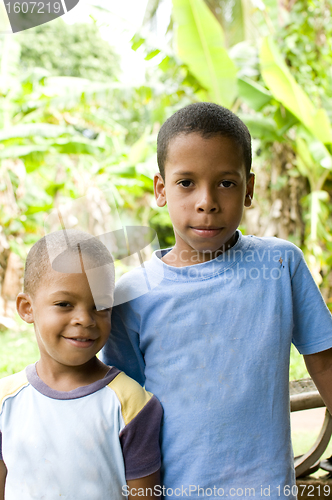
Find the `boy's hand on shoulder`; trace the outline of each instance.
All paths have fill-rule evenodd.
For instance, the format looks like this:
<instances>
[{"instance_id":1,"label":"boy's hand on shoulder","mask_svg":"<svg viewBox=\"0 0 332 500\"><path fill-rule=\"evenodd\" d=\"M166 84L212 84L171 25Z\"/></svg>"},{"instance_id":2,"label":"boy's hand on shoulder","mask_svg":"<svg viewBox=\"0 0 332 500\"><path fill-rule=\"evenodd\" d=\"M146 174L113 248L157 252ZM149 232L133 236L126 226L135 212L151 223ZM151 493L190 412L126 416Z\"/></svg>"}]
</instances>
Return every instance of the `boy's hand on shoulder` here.
<instances>
[{"instance_id":1,"label":"boy's hand on shoulder","mask_svg":"<svg viewBox=\"0 0 332 500\"><path fill-rule=\"evenodd\" d=\"M304 355L304 359L309 373L312 378L326 405L330 413L332 414L332 348L314 354L308 355Z\"/></svg>"},{"instance_id":2,"label":"boy's hand on shoulder","mask_svg":"<svg viewBox=\"0 0 332 500\"><path fill-rule=\"evenodd\" d=\"M149 499L155 499L158 495L155 495L155 486L160 486L160 469L154 473L148 476L137 479L129 480L127 481L128 489L129 489L128 500L137 500L137 498L144 499L142 500ZM160 499L160 494L158 497Z\"/></svg>"}]
</instances>

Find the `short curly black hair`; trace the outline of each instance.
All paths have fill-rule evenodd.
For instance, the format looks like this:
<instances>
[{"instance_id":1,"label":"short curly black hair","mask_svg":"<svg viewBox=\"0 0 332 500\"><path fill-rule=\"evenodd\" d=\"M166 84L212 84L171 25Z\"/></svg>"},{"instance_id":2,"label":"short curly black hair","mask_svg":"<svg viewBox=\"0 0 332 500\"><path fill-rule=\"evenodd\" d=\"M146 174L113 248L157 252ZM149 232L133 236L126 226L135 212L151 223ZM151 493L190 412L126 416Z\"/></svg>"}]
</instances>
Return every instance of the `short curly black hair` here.
<instances>
[{"instance_id":1,"label":"short curly black hair","mask_svg":"<svg viewBox=\"0 0 332 500\"><path fill-rule=\"evenodd\" d=\"M168 148L172 139L181 134L199 133L203 138L207 138L215 136L219 134L223 136L232 138L242 149L247 178L249 177L252 162L251 141L251 136L247 127L238 116L228 109L214 103L208 102L201 102L188 105L178 111L165 121L159 132L157 140L157 158L159 170L162 177L165 181L165 166L167 159Z\"/></svg>"}]
</instances>

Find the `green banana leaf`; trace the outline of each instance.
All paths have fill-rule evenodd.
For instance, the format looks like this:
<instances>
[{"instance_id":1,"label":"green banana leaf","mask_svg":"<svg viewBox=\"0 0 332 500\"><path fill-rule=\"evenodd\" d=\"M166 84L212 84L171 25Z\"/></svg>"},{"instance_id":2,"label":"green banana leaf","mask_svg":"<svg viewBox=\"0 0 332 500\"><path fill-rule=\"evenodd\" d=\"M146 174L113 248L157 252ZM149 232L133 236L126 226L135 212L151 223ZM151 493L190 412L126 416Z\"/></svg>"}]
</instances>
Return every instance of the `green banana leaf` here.
<instances>
[{"instance_id":1,"label":"green banana leaf","mask_svg":"<svg viewBox=\"0 0 332 500\"><path fill-rule=\"evenodd\" d=\"M263 79L275 98L285 106L317 139L323 143L332 143L332 130L330 121L326 112L323 108L316 109L305 92L293 77L276 46L272 38L270 36L263 39L260 54L260 62Z\"/></svg>"},{"instance_id":2,"label":"green banana leaf","mask_svg":"<svg viewBox=\"0 0 332 500\"><path fill-rule=\"evenodd\" d=\"M173 0L173 16L178 28L176 32L179 57L183 62L187 64L190 70L197 79L208 92L211 100L226 107L230 108L235 100L237 93L236 76L237 70L233 62L228 55L225 45L224 34L221 26L215 18L203 0Z\"/></svg>"},{"instance_id":3,"label":"green banana leaf","mask_svg":"<svg viewBox=\"0 0 332 500\"><path fill-rule=\"evenodd\" d=\"M275 122L272 118L267 117L262 114L257 112L255 115L244 114L239 112L238 115L242 121L246 124L252 136L255 138L263 139L267 141L280 141L281 138Z\"/></svg>"},{"instance_id":4,"label":"green banana leaf","mask_svg":"<svg viewBox=\"0 0 332 500\"><path fill-rule=\"evenodd\" d=\"M330 169L332 169L332 161L331 156L323 144L314 138L302 133L300 128L300 132L296 138L297 166L301 174L308 178L311 186L312 190L321 190L324 183L328 175Z\"/></svg>"},{"instance_id":5,"label":"green banana leaf","mask_svg":"<svg viewBox=\"0 0 332 500\"><path fill-rule=\"evenodd\" d=\"M3 141L14 138L22 138L38 136L43 137L49 138L54 137L58 137L67 133L73 133L73 128L49 124L47 123L29 123L27 124L22 124L0 130L0 141Z\"/></svg>"},{"instance_id":6,"label":"green banana leaf","mask_svg":"<svg viewBox=\"0 0 332 500\"><path fill-rule=\"evenodd\" d=\"M49 149L49 145L16 145L14 146L6 147L0 151L0 159L14 158L18 158L26 156L32 153L40 153L38 152L45 153Z\"/></svg>"},{"instance_id":7,"label":"green banana leaf","mask_svg":"<svg viewBox=\"0 0 332 500\"><path fill-rule=\"evenodd\" d=\"M281 136L286 133L289 129L295 125L300 125L300 124L297 118L286 108L282 105L281 105L279 106L278 106L273 116L275 122L278 128L278 132Z\"/></svg>"},{"instance_id":8,"label":"green banana leaf","mask_svg":"<svg viewBox=\"0 0 332 500\"><path fill-rule=\"evenodd\" d=\"M247 105L251 108L256 111L260 111L264 106L270 102L272 98L272 94L268 91L262 86L256 82L246 77L242 77L237 80L238 86L239 95Z\"/></svg>"},{"instance_id":9,"label":"green banana leaf","mask_svg":"<svg viewBox=\"0 0 332 500\"><path fill-rule=\"evenodd\" d=\"M51 145L53 147L61 154L89 154L93 155L104 151L106 149L101 146L96 144L96 141L92 141L88 139L78 138L79 139L71 138L62 138L54 141Z\"/></svg>"}]
</instances>

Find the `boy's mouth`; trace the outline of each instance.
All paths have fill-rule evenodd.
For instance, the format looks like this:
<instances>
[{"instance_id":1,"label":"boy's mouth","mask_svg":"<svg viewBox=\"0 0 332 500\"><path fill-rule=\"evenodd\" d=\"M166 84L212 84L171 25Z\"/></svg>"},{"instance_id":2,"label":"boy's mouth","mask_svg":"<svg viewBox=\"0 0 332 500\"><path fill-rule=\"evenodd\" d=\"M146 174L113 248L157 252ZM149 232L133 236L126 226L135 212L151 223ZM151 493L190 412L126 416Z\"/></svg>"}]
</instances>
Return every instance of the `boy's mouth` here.
<instances>
[{"instance_id":1,"label":"boy's mouth","mask_svg":"<svg viewBox=\"0 0 332 500\"><path fill-rule=\"evenodd\" d=\"M62 337L72 345L76 347L81 347L85 348L90 347L94 344L95 340L94 339L79 337L72 337L74 338L66 337Z\"/></svg>"},{"instance_id":2,"label":"boy's mouth","mask_svg":"<svg viewBox=\"0 0 332 500\"><path fill-rule=\"evenodd\" d=\"M215 236L219 234L223 228L219 227L191 227L191 228L194 232L196 234L202 237L211 237Z\"/></svg>"}]
</instances>

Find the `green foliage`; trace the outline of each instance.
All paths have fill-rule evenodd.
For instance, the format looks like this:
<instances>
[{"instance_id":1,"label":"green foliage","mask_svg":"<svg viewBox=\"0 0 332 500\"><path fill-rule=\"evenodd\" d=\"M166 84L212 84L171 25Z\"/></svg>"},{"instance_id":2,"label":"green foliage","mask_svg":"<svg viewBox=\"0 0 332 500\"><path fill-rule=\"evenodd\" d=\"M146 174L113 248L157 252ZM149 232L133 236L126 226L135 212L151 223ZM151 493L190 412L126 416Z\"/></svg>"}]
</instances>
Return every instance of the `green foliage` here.
<instances>
[{"instance_id":1,"label":"green foliage","mask_svg":"<svg viewBox=\"0 0 332 500\"><path fill-rule=\"evenodd\" d=\"M206 5L203 0L173 0L173 15L177 25L177 34L178 50L180 58L187 64L191 71L201 83L208 93L208 97L218 103L227 107L231 107L235 98L236 88L236 69L234 64L229 56L225 47L225 41L222 28ZM207 96L202 96L205 100Z\"/></svg>"},{"instance_id":2,"label":"green foliage","mask_svg":"<svg viewBox=\"0 0 332 500\"><path fill-rule=\"evenodd\" d=\"M301 87L304 88L316 106L324 106L332 96L332 4L331 0L301 0L295 2L288 14L288 18L285 24L279 31L277 37L279 49L283 54L289 68ZM331 102L326 110L331 114Z\"/></svg>"},{"instance_id":3,"label":"green foliage","mask_svg":"<svg viewBox=\"0 0 332 500\"><path fill-rule=\"evenodd\" d=\"M167 207L163 207L162 209L159 209L157 213L150 219L149 223L151 227L155 229L158 235L159 243L161 248L168 248L174 246L175 242L173 227L168 212Z\"/></svg>"},{"instance_id":4,"label":"green foliage","mask_svg":"<svg viewBox=\"0 0 332 500\"><path fill-rule=\"evenodd\" d=\"M128 222L148 225L150 218L157 213L153 203L153 175L157 171L156 158L156 129L173 111L174 107L190 102L186 96L192 94L191 82L186 81L188 74L187 69L176 64L175 59L164 54L160 70L150 72L149 84L139 87L125 86L116 82L111 67L115 64L106 41L100 49L98 36L95 47L90 47L92 55L97 51L100 56L97 69L93 74L94 81L76 76L78 66L83 77L89 75L90 60L84 56L88 48L83 41L95 33L95 25L71 25L61 41L62 21L30 32L28 38L20 37L0 40L0 44L6 44L0 58L2 77L0 81L0 167L5 183L3 188L5 193L11 193L11 209L0 210L0 219L6 236L14 251L19 251L14 242L23 240L31 243L43 234L43 221L47 213L60 203L86 194L91 184L102 189L112 187L119 209ZM32 68L37 64L42 63L46 47L55 36L61 50L67 50L62 62L57 57L48 59L47 68ZM156 57L160 49L146 48L150 58ZM67 49L73 40L77 41L74 52ZM109 57L109 65L104 65L103 54ZM29 46L35 47L35 51L29 52ZM70 76L58 76L62 71ZM163 227L157 224L158 232ZM107 71L107 82L103 81Z\"/></svg>"},{"instance_id":5,"label":"green foliage","mask_svg":"<svg viewBox=\"0 0 332 500\"><path fill-rule=\"evenodd\" d=\"M266 106L270 102L272 98L272 94L257 82L248 78L244 76L244 77L238 79L238 92L244 102L252 109L256 111L259 111Z\"/></svg>"},{"instance_id":6,"label":"green foliage","mask_svg":"<svg viewBox=\"0 0 332 500\"><path fill-rule=\"evenodd\" d=\"M324 143L332 143L332 128L326 111L322 108L315 109L314 105L303 88L298 84L286 65L276 45L271 37L263 38L260 54L261 68L263 79L275 98L289 110L317 139Z\"/></svg>"},{"instance_id":7,"label":"green foliage","mask_svg":"<svg viewBox=\"0 0 332 500\"><path fill-rule=\"evenodd\" d=\"M39 26L32 30L28 30L16 35L21 47L21 62L23 70L34 70L37 66L47 71L51 75L80 77L88 79L107 82L115 79L119 72L119 58L109 44L103 40L95 23L68 25L59 18L49 23Z\"/></svg>"},{"instance_id":8,"label":"green foliage","mask_svg":"<svg viewBox=\"0 0 332 500\"><path fill-rule=\"evenodd\" d=\"M282 104L290 115L290 128L285 128L286 135L285 139L291 144L296 156L296 166L301 175L308 179L311 191L302 201L305 235L303 248L307 261L317 283L321 284L332 268L328 258L332 239L328 215L331 209L330 197L326 187L326 182L331 175L332 165L332 140L331 111L329 103L331 95L331 76L332 46L330 37L326 36L331 30L331 0L299 0L287 14L285 25L274 36L274 42L270 36L263 41L261 52L262 75L268 87L277 101ZM279 127L283 120L280 114L278 114Z\"/></svg>"},{"instance_id":9,"label":"green foliage","mask_svg":"<svg viewBox=\"0 0 332 500\"><path fill-rule=\"evenodd\" d=\"M290 380L298 380L302 378L307 378L309 377L304 360L303 356L299 354L299 353L293 345L291 346L290 361L290 377L289 375Z\"/></svg>"},{"instance_id":10,"label":"green foliage","mask_svg":"<svg viewBox=\"0 0 332 500\"><path fill-rule=\"evenodd\" d=\"M204 0L223 28L225 35L226 46L231 47L241 42L246 39L250 39L254 37L255 27L252 14L253 10L253 6L251 2L247 0Z\"/></svg>"},{"instance_id":11,"label":"green foliage","mask_svg":"<svg viewBox=\"0 0 332 500\"><path fill-rule=\"evenodd\" d=\"M0 378L16 373L24 369L26 366L35 362L39 359L39 352L33 329L33 328L22 331L0 331L0 341L1 345L0 358Z\"/></svg>"}]
</instances>

